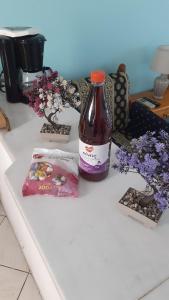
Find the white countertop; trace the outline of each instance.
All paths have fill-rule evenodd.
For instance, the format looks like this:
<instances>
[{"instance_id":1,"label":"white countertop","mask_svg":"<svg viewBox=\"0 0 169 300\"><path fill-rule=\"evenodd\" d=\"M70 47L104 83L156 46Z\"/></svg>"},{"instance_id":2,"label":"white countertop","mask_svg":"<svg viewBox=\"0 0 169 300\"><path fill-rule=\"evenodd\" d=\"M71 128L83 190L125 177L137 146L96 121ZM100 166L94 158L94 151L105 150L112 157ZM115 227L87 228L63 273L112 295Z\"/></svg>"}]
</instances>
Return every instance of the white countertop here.
<instances>
[{"instance_id":1,"label":"white countertop","mask_svg":"<svg viewBox=\"0 0 169 300\"><path fill-rule=\"evenodd\" d=\"M169 212L165 213L158 227L154 230L148 229L128 217L122 215L115 205L130 186L142 190L145 184L142 178L135 174L122 175L111 169L108 178L101 182L93 183L80 179L80 197L76 199L70 198L60 198L36 196L23 198L21 194L22 185L29 167L31 154L34 147L55 147L53 143L43 143L39 134L42 121L33 115L29 108L20 104L12 104L18 106L19 114L14 106L10 116L16 125L12 131L3 135L3 140L12 157L14 162L6 173L6 178L15 202L31 234L48 270L60 291L60 299L71 300L134 300L138 299L169 276ZM78 148L77 132L78 112L71 110L63 118L72 123L73 129L70 143L65 145L59 144L56 147L76 152ZM116 146L112 145L112 162ZM27 120L22 111L22 106L26 112Z\"/></svg>"},{"instance_id":2,"label":"white countertop","mask_svg":"<svg viewBox=\"0 0 169 300\"><path fill-rule=\"evenodd\" d=\"M35 114L32 109L28 108L28 105L20 103L11 103L7 102L6 98L4 93L0 92L0 106L4 111L10 120L11 128L14 129L20 126L26 122L27 122L33 118L34 118Z\"/></svg>"}]
</instances>

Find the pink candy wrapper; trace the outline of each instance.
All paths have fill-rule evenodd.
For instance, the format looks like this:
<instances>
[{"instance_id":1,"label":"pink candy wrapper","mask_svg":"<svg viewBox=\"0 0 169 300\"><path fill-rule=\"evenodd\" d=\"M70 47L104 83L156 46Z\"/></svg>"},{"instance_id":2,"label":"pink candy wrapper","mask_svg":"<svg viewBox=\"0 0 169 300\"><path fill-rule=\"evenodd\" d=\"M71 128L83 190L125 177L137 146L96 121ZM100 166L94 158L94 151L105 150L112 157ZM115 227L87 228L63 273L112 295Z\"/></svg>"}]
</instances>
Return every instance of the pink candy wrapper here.
<instances>
[{"instance_id":1,"label":"pink candy wrapper","mask_svg":"<svg viewBox=\"0 0 169 300\"><path fill-rule=\"evenodd\" d=\"M56 149L45 149L37 148L33 150L31 166L27 177L25 181L23 186L22 191L23 196L36 195L36 194L45 195L51 195L59 197L69 196L74 197L78 197L78 174L77 155L72 153L66 152Z\"/></svg>"}]
</instances>

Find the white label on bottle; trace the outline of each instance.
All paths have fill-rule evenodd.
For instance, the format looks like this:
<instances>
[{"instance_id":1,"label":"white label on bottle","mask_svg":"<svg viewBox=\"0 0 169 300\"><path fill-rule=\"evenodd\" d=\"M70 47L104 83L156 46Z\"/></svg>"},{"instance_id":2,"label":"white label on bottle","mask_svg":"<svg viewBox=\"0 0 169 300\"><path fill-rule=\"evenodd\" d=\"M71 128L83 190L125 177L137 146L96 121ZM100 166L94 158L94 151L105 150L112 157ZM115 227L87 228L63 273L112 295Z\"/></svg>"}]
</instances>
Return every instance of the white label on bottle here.
<instances>
[{"instance_id":1,"label":"white label on bottle","mask_svg":"<svg viewBox=\"0 0 169 300\"><path fill-rule=\"evenodd\" d=\"M107 170L109 166L109 159L110 143L108 143L101 145L91 145L84 143L80 140L79 141L79 156L80 154L79 161L79 167L83 170L88 173L101 173Z\"/></svg>"}]
</instances>

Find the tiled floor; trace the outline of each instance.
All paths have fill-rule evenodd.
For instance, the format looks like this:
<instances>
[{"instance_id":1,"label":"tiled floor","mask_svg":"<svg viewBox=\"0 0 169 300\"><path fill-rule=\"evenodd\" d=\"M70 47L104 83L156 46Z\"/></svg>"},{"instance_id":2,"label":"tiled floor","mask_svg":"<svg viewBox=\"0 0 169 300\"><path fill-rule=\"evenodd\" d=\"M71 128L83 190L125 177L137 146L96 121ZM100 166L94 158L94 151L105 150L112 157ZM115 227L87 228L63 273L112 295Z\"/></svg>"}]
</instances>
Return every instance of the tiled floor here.
<instances>
[{"instance_id":1,"label":"tiled floor","mask_svg":"<svg viewBox=\"0 0 169 300\"><path fill-rule=\"evenodd\" d=\"M31 274L28 266L18 243L11 227L0 202L0 300L42 300L38 289Z\"/></svg>"}]
</instances>

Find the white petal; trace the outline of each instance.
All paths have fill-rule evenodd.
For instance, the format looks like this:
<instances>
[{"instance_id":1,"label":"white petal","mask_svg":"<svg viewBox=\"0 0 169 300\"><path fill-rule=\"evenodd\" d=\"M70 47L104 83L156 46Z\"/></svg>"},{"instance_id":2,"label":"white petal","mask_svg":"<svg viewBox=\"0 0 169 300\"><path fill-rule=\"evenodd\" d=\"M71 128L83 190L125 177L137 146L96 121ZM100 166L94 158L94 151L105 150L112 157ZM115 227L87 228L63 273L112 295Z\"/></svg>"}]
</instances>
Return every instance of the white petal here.
<instances>
[{"instance_id":1,"label":"white petal","mask_svg":"<svg viewBox=\"0 0 169 300\"><path fill-rule=\"evenodd\" d=\"M62 83L63 86L66 86L67 85L67 81L65 80L63 80Z\"/></svg>"},{"instance_id":2,"label":"white petal","mask_svg":"<svg viewBox=\"0 0 169 300\"><path fill-rule=\"evenodd\" d=\"M47 100L51 101L53 99L52 95L48 94L47 96Z\"/></svg>"},{"instance_id":3,"label":"white petal","mask_svg":"<svg viewBox=\"0 0 169 300\"><path fill-rule=\"evenodd\" d=\"M52 102L50 101L47 102L47 107L51 108L52 106Z\"/></svg>"},{"instance_id":4,"label":"white petal","mask_svg":"<svg viewBox=\"0 0 169 300\"><path fill-rule=\"evenodd\" d=\"M43 99L44 95L43 97L43 94L39 94L39 98L42 99Z\"/></svg>"}]
</instances>

